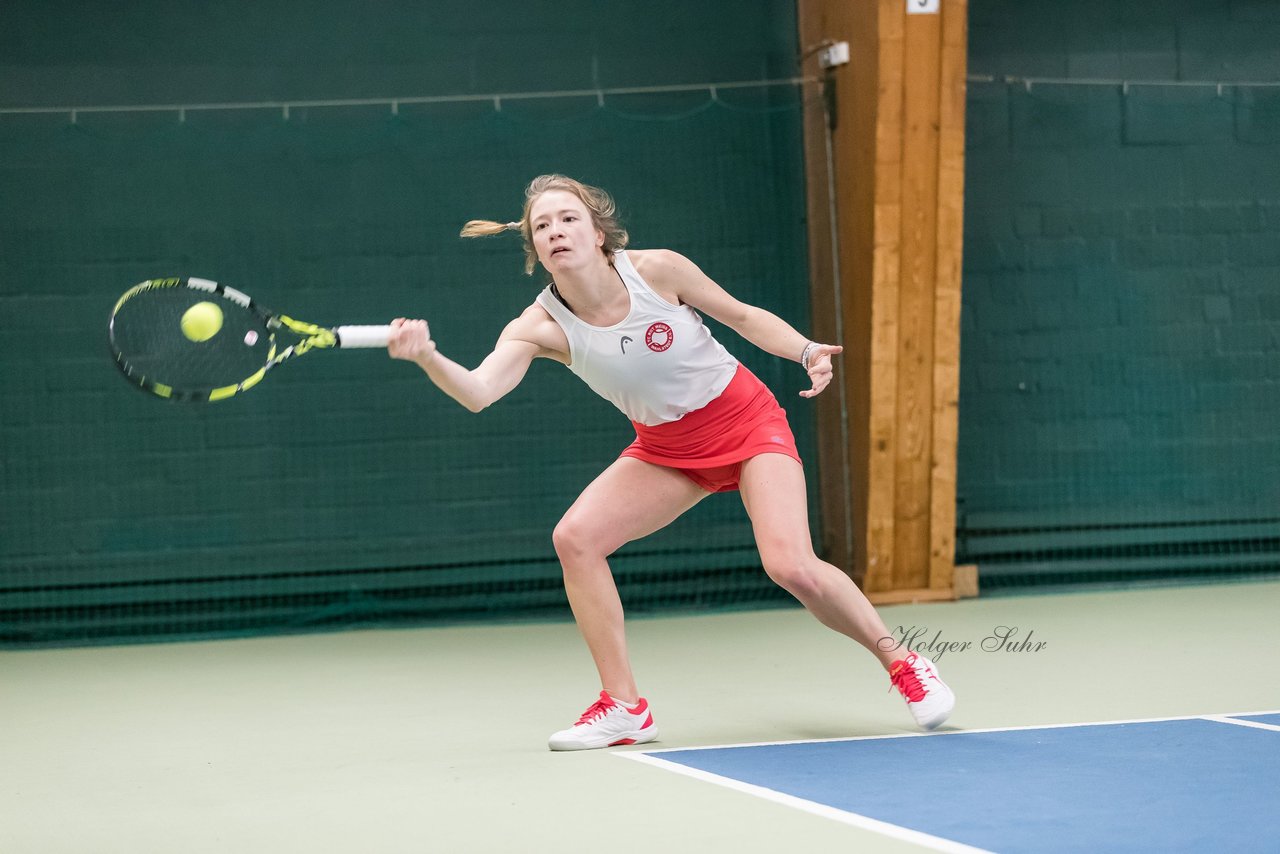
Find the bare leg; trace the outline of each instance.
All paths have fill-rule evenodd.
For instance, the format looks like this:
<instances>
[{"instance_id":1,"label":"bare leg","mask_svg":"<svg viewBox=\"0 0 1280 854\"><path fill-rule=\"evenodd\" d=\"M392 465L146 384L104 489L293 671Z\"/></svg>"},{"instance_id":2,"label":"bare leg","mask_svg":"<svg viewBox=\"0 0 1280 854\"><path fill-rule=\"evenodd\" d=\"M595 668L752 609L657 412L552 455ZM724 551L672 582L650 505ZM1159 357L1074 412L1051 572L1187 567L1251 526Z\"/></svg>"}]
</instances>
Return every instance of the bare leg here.
<instances>
[{"instance_id":1,"label":"bare leg","mask_svg":"<svg viewBox=\"0 0 1280 854\"><path fill-rule=\"evenodd\" d=\"M634 702L639 695L627 652L622 604L606 558L626 543L645 536L668 525L709 493L675 470L624 457L616 461L586 488L554 529L553 542L562 565L566 592L576 621L597 667L603 688L619 701Z\"/></svg>"},{"instance_id":2,"label":"bare leg","mask_svg":"<svg viewBox=\"0 0 1280 854\"><path fill-rule=\"evenodd\" d=\"M770 453L759 455L743 463L740 479L740 491L752 525L764 568L773 580L793 595L823 624L853 639L872 652L888 671L894 660L906 655L890 638L888 630L869 600L845 573L818 557L813 550L808 520L804 473L800 464L788 456Z\"/></svg>"}]
</instances>

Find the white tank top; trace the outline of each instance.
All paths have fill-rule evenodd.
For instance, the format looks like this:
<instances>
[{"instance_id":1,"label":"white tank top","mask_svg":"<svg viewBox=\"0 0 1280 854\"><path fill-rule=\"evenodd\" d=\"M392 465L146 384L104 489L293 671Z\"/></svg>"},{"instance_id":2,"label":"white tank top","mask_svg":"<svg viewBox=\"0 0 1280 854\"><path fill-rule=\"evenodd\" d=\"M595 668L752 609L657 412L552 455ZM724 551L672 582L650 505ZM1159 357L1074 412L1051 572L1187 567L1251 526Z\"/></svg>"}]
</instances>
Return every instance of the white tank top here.
<instances>
[{"instance_id":1,"label":"white tank top","mask_svg":"<svg viewBox=\"0 0 1280 854\"><path fill-rule=\"evenodd\" d=\"M631 310L621 322L608 327L596 327L583 322L560 301L548 285L535 299L561 326L570 345L570 370L634 421L649 426L676 421L689 412L702 408L721 394L733 378L739 364L713 336L693 307L673 305L653 291L638 273L624 250L614 254L614 265L629 293Z\"/></svg>"}]
</instances>

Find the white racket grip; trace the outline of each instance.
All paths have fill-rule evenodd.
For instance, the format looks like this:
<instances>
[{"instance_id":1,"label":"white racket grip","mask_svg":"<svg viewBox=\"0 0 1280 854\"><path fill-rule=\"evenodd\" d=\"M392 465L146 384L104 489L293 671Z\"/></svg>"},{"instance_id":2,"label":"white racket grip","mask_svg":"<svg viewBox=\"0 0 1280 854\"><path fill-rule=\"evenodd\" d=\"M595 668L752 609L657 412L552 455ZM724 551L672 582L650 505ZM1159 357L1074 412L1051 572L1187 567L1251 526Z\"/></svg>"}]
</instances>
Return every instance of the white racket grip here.
<instances>
[{"instance_id":1,"label":"white racket grip","mask_svg":"<svg viewBox=\"0 0 1280 854\"><path fill-rule=\"evenodd\" d=\"M390 326L340 326L335 329L339 348L378 348L387 346L391 330Z\"/></svg>"}]
</instances>

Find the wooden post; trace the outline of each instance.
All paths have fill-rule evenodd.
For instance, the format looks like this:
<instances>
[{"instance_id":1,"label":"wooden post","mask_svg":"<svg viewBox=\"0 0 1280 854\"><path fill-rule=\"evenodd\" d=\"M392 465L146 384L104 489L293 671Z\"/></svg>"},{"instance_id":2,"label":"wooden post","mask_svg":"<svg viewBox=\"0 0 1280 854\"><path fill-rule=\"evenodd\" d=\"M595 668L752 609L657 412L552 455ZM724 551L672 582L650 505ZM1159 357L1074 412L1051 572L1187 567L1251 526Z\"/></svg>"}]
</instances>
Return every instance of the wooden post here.
<instances>
[{"instance_id":1,"label":"wooden post","mask_svg":"<svg viewBox=\"0 0 1280 854\"><path fill-rule=\"evenodd\" d=\"M825 81L807 85L806 141L815 337L833 340L838 319L845 349L838 371L839 392L819 397L819 452L825 553L831 561L846 568L875 602L955 598L954 537L963 192L967 0L940 0L937 13L908 15L908 5L921 0L799 0L801 43L806 50L827 40L849 42L849 64L823 72L814 53L805 60L805 74ZM834 106L835 126L827 137L830 111Z\"/></svg>"}]
</instances>

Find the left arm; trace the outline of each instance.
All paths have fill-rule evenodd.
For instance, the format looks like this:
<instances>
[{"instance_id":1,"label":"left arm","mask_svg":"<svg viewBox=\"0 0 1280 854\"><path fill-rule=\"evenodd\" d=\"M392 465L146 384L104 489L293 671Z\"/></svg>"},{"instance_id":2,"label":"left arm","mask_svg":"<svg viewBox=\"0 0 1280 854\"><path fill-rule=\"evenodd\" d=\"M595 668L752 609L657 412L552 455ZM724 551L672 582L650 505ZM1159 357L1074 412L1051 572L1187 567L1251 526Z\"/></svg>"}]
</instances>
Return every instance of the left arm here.
<instances>
[{"instance_id":1,"label":"left arm","mask_svg":"<svg viewBox=\"0 0 1280 854\"><path fill-rule=\"evenodd\" d=\"M757 347L776 356L800 363L808 348L807 370L813 387L800 393L802 397L813 397L822 391L832 380L832 356L843 352L840 345L814 344L772 312L737 300L698 268L696 264L678 253L668 250L630 251L643 277L659 292L695 308L729 327Z\"/></svg>"}]
</instances>

